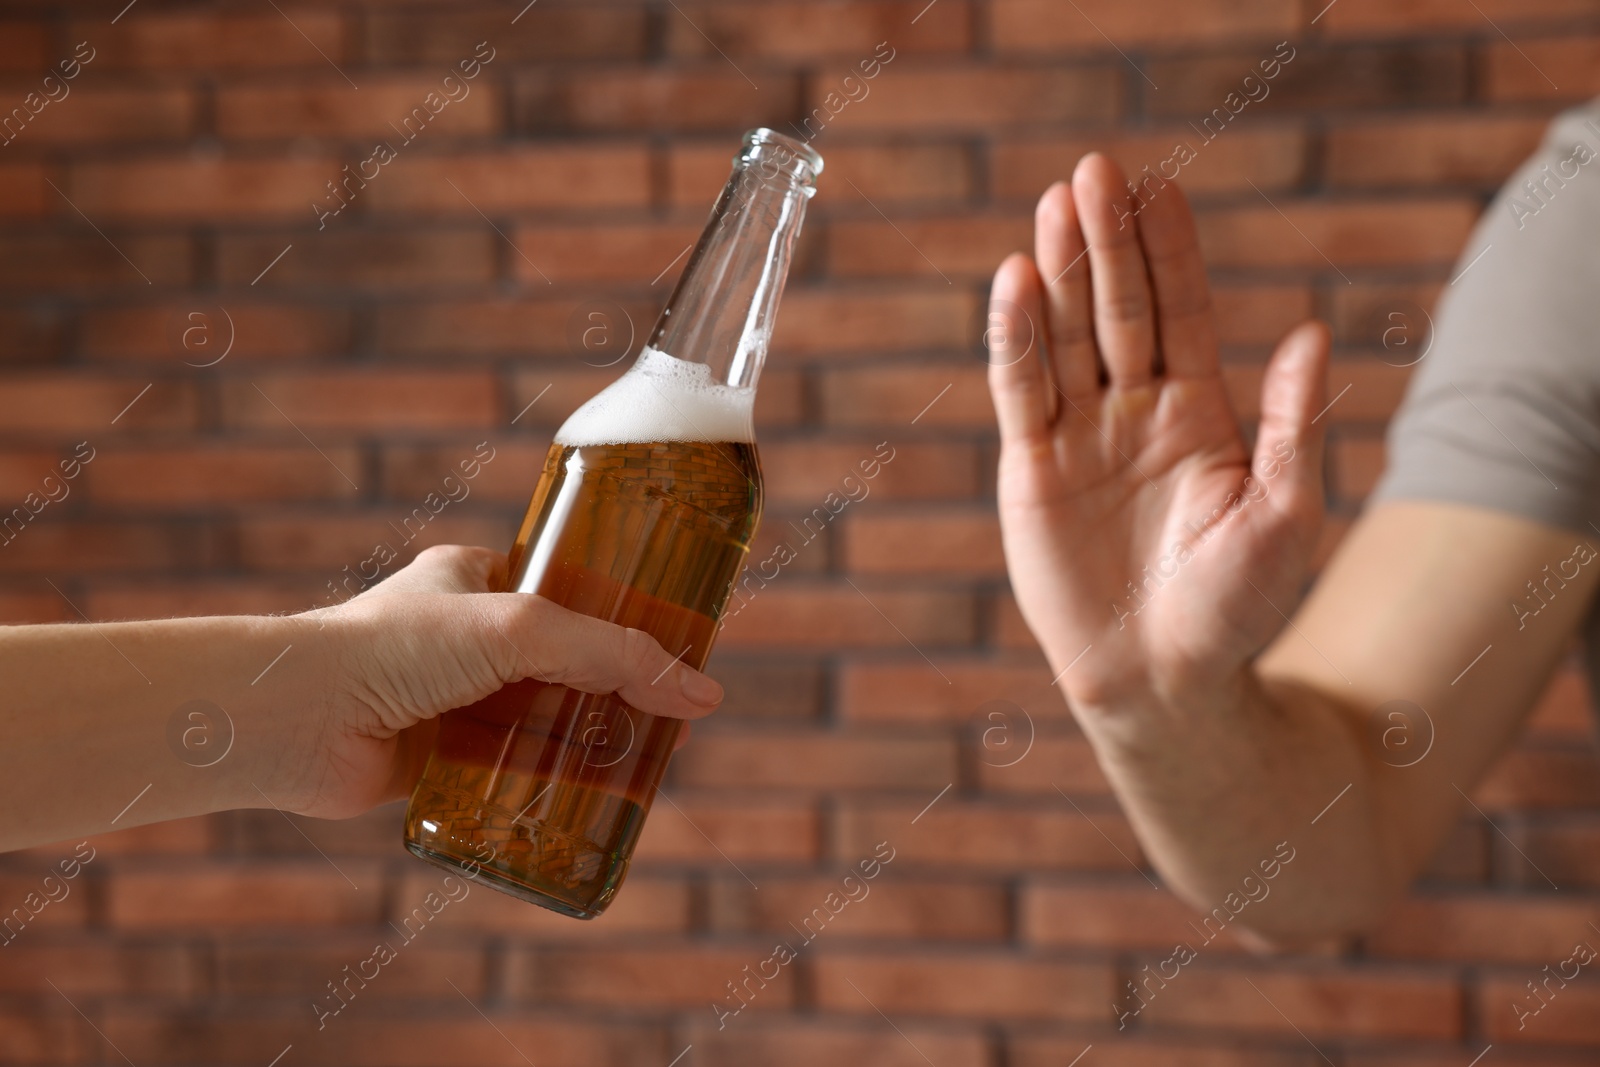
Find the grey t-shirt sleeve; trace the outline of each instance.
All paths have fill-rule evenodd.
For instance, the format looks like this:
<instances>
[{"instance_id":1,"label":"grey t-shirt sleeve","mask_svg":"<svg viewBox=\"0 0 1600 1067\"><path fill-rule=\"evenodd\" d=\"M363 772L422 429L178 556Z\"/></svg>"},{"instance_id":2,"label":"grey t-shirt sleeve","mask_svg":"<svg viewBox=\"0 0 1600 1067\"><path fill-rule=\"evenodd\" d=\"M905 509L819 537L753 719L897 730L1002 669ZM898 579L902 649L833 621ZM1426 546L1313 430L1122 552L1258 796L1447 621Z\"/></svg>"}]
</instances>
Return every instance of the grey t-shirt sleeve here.
<instances>
[{"instance_id":1,"label":"grey t-shirt sleeve","mask_svg":"<svg viewBox=\"0 0 1600 1067\"><path fill-rule=\"evenodd\" d=\"M1600 102L1596 101L1558 117L1540 148L1505 185L1475 230L1439 305L1431 350L1418 363L1403 403L1388 430L1388 466L1373 499L1426 499L1482 506L1586 532L1600 522Z\"/></svg>"}]
</instances>

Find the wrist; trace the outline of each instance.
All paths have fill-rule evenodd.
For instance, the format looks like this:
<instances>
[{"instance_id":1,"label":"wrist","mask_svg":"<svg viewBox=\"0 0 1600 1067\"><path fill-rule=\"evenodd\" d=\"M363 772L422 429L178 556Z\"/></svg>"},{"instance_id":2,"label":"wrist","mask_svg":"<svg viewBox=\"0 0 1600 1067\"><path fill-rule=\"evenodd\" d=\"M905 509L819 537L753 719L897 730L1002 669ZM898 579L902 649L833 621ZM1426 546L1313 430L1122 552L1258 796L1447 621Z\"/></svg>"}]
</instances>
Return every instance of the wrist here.
<instances>
[{"instance_id":1,"label":"wrist","mask_svg":"<svg viewBox=\"0 0 1600 1067\"><path fill-rule=\"evenodd\" d=\"M233 620L244 629L240 645L249 650L249 677L237 687L233 711L237 759L228 768L236 807L296 809L316 786L312 779L318 750L328 726L340 688L339 669L344 632L335 616L309 613L295 616L254 616Z\"/></svg>"},{"instance_id":2,"label":"wrist","mask_svg":"<svg viewBox=\"0 0 1600 1067\"><path fill-rule=\"evenodd\" d=\"M1260 688L1252 667L1246 664L1224 674L1172 676L1150 673L1115 684L1082 689L1068 688L1065 695L1078 722L1097 746L1111 746L1130 755L1170 750L1174 744L1182 744L1200 728L1210 729L1241 719L1245 709L1256 704Z\"/></svg>"}]
</instances>

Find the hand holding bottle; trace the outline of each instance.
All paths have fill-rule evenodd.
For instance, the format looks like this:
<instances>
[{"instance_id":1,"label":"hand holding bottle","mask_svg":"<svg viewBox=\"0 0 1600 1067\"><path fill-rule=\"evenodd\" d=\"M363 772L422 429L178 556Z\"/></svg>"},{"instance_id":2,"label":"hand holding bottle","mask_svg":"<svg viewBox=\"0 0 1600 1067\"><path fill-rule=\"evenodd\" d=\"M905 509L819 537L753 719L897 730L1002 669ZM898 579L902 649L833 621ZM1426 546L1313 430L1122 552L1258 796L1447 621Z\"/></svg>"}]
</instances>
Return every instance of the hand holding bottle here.
<instances>
[{"instance_id":1,"label":"hand holding bottle","mask_svg":"<svg viewBox=\"0 0 1600 1067\"><path fill-rule=\"evenodd\" d=\"M417 780L443 712L530 677L544 677L584 693L613 694L673 725L710 713L721 699L721 688L641 632L576 613L535 595L498 593L507 559L487 549L452 546L426 549L408 566L349 602L299 615L215 616L121 622L0 627L0 674L9 686L0 707L0 730L9 741L0 755L0 803L11 816L0 830L0 851L229 809L274 807L320 817L350 816L406 795Z\"/></svg>"},{"instance_id":2,"label":"hand holding bottle","mask_svg":"<svg viewBox=\"0 0 1600 1067\"><path fill-rule=\"evenodd\" d=\"M438 727L436 716L529 677L596 694L615 693L632 706L654 715L688 720L712 713L723 697L719 684L676 659L645 632L608 623L526 594L492 592L503 584L506 556L484 548L440 545L424 551L407 567L345 604L298 617L320 634L305 643L334 649L329 675L338 680L324 707L312 709L286 738L279 764L288 771L272 799L282 807L319 818L348 817L409 795L422 771Z\"/></svg>"}]
</instances>

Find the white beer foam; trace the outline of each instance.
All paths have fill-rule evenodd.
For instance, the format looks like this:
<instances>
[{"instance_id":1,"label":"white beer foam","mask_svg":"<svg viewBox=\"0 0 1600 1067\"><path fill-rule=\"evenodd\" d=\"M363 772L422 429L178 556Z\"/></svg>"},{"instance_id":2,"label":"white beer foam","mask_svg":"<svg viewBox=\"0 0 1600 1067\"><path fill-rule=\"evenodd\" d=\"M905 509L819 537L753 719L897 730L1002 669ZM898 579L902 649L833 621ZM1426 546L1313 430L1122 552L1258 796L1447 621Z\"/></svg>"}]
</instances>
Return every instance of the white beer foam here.
<instances>
[{"instance_id":1,"label":"white beer foam","mask_svg":"<svg viewBox=\"0 0 1600 1067\"><path fill-rule=\"evenodd\" d=\"M586 402L566 420L554 436L557 444L579 447L612 444L671 442L754 442L753 419L754 387L734 387L713 380L708 365L680 359L646 346L628 372Z\"/></svg>"}]
</instances>

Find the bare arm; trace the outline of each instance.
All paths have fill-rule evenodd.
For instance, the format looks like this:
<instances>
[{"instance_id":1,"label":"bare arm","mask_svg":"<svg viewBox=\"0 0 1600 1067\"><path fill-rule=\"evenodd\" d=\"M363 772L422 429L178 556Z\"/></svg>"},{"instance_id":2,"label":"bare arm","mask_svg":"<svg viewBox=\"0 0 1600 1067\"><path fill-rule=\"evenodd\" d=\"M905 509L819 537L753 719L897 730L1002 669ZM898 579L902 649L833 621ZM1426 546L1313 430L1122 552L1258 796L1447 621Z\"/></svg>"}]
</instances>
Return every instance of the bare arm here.
<instances>
[{"instance_id":1,"label":"bare arm","mask_svg":"<svg viewBox=\"0 0 1600 1067\"><path fill-rule=\"evenodd\" d=\"M536 596L487 592L506 558L484 549L434 548L372 590L336 608L290 617L222 617L105 624L0 627L0 738L0 851L211 811L271 806L322 817L345 817L408 794L422 770L440 713L484 697L506 683L533 676L592 692L617 692L643 712L692 719L708 714L721 699L720 686L674 659L647 635L570 612Z\"/></svg>"},{"instance_id":2,"label":"bare arm","mask_svg":"<svg viewBox=\"0 0 1600 1067\"><path fill-rule=\"evenodd\" d=\"M1000 504L1008 564L1020 603L1154 864L1182 896L1205 911L1217 906L1285 842L1295 851L1264 900L1241 913L1239 922L1272 939L1291 940L1356 930L1369 923L1429 858L1476 780L1524 716L1589 605L1600 566L1568 562L1564 587L1536 617L1519 619L1510 605L1527 583L1573 558L1581 537L1491 512L1442 504L1388 503L1373 508L1351 533L1302 611L1294 612L1322 519L1321 428L1327 337L1321 326L1305 325L1286 338L1268 366L1257 443L1247 450L1221 382L1205 275L1188 207L1176 185L1162 189L1134 219L1127 210L1122 176L1109 161L1093 155L1039 204L1035 262L1015 255L996 273L990 381L1002 429ZM1421 706L1437 734L1425 759L1385 743L1385 704L1398 699ZM1415 714L1402 730L1421 745L1425 725Z\"/></svg>"},{"instance_id":3,"label":"bare arm","mask_svg":"<svg viewBox=\"0 0 1600 1067\"><path fill-rule=\"evenodd\" d=\"M1576 562L1581 536L1484 510L1432 503L1380 503L1357 523L1302 608L1260 659L1240 672L1237 690L1187 705L1175 720L1148 709L1095 727L1098 750L1142 839L1165 876L1192 904L1212 909L1283 840L1297 851L1265 900L1240 917L1259 933L1281 941L1358 930L1372 923L1433 855L1479 777L1506 745L1537 698L1591 602L1600 567ZM1528 599L1524 584L1571 559L1565 573L1579 572L1519 629L1512 603Z\"/></svg>"}]
</instances>

